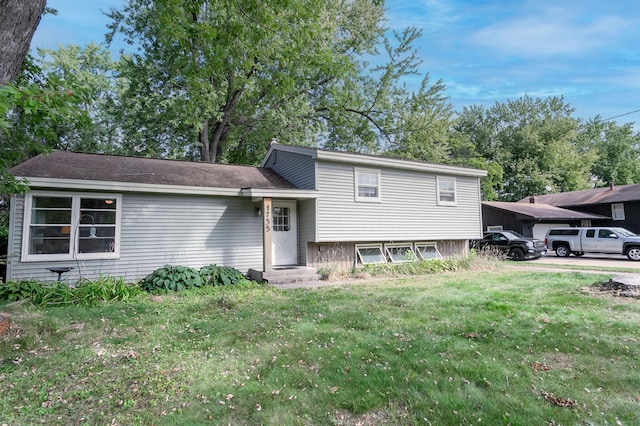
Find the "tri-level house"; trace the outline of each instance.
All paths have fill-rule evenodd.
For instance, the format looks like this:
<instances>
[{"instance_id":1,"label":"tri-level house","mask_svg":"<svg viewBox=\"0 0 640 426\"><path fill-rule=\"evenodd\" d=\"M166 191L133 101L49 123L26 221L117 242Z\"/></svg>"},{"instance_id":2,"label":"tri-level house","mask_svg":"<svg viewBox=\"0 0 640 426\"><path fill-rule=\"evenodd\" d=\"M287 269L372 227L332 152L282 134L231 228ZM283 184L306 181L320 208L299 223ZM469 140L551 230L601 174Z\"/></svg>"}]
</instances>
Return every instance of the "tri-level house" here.
<instances>
[{"instance_id":1,"label":"tri-level house","mask_svg":"<svg viewBox=\"0 0 640 426\"><path fill-rule=\"evenodd\" d=\"M269 273L284 268L315 268L319 267L352 268L366 263L407 261L467 254L469 240L482 237L480 181L486 171L429 163L273 143L260 167L204 163L58 151L35 157L11 169L11 173L27 181L30 191L11 200L7 279L75 280L103 275L122 277L127 281L138 280L166 263L197 267L214 263L234 267L256 279L267 279Z\"/></svg>"}]
</instances>

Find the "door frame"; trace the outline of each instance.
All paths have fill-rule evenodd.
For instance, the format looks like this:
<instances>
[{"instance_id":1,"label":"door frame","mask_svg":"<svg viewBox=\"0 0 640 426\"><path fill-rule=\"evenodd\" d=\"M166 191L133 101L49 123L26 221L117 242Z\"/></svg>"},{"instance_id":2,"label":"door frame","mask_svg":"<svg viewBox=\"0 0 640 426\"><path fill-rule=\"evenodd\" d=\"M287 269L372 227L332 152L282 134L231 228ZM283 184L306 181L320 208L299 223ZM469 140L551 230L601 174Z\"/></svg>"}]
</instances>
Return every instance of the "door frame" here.
<instances>
[{"instance_id":1,"label":"door frame","mask_svg":"<svg viewBox=\"0 0 640 426\"><path fill-rule=\"evenodd\" d=\"M273 266L276 267L297 265L299 256L298 249L299 247L298 234L297 204L296 200L272 200L272 226L273 230L272 237L272 252ZM279 230L284 224L278 223L277 210L280 207L289 208L288 225L289 230L285 231ZM287 256L282 261L282 250L279 249L282 245L286 245ZM286 235L281 233L286 231Z\"/></svg>"}]
</instances>

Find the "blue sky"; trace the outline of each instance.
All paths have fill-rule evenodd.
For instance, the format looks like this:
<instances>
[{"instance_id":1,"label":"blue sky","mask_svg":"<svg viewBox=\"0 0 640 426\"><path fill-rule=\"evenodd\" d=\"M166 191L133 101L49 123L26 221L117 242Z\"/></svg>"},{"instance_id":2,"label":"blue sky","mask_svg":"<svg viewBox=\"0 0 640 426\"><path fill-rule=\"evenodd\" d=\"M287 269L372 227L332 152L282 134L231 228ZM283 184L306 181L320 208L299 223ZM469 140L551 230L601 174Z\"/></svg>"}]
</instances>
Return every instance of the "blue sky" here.
<instances>
[{"instance_id":1,"label":"blue sky","mask_svg":"<svg viewBox=\"0 0 640 426\"><path fill-rule=\"evenodd\" d=\"M640 126L640 3L627 0L387 0L388 25L398 30L411 25L423 30L418 49L422 59L421 74L429 73L432 83L441 78L446 86L446 94L457 112L466 106L481 104L487 106L528 95L534 97L561 96L576 109L574 116L586 119L599 115L605 119L613 117L619 123L636 122L636 131ZM35 35L31 46L54 48L59 44L84 44L92 41L103 42L108 20L100 11L122 6L124 0L49 0L47 5L58 10L58 16L44 16Z\"/></svg>"}]
</instances>

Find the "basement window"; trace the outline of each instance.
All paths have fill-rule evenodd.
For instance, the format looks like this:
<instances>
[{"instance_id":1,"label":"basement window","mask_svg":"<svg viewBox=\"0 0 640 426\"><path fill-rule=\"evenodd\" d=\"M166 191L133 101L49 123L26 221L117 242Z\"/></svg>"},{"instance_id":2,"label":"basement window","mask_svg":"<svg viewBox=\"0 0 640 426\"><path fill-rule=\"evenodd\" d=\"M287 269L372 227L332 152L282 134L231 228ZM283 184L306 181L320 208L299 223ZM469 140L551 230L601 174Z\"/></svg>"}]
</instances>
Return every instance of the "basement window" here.
<instances>
[{"instance_id":1,"label":"basement window","mask_svg":"<svg viewBox=\"0 0 640 426\"><path fill-rule=\"evenodd\" d=\"M421 259L426 260L437 259L441 259L442 256L437 248L437 244L434 242L422 242L418 243L415 243L415 252L419 255Z\"/></svg>"},{"instance_id":2,"label":"basement window","mask_svg":"<svg viewBox=\"0 0 640 426\"><path fill-rule=\"evenodd\" d=\"M397 263L402 262L408 262L416 260L416 255L413 250L411 244L386 244L385 249L386 253L391 262Z\"/></svg>"},{"instance_id":3,"label":"basement window","mask_svg":"<svg viewBox=\"0 0 640 426\"><path fill-rule=\"evenodd\" d=\"M364 264L370 264L385 263L386 259L383 253L381 244L370 244L368 245L356 245L356 250L357 256L359 263Z\"/></svg>"}]
</instances>

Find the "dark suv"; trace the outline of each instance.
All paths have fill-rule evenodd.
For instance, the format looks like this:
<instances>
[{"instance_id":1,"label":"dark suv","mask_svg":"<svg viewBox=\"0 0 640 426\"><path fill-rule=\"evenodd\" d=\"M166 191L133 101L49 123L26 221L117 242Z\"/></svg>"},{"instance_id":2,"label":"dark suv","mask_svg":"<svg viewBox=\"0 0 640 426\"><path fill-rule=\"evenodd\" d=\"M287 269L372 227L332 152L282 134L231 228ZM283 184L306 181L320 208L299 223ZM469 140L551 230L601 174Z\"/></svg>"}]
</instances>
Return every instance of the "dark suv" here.
<instances>
[{"instance_id":1,"label":"dark suv","mask_svg":"<svg viewBox=\"0 0 640 426\"><path fill-rule=\"evenodd\" d=\"M506 254L511 260L524 260L528 258L538 258L547 253L547 247L544 241L537 239L525 237L514 231L507 230L499 231L486 232L481 240L473 240L470 247L480 250L492 248Z\"/></svg>"}]
</instances>

